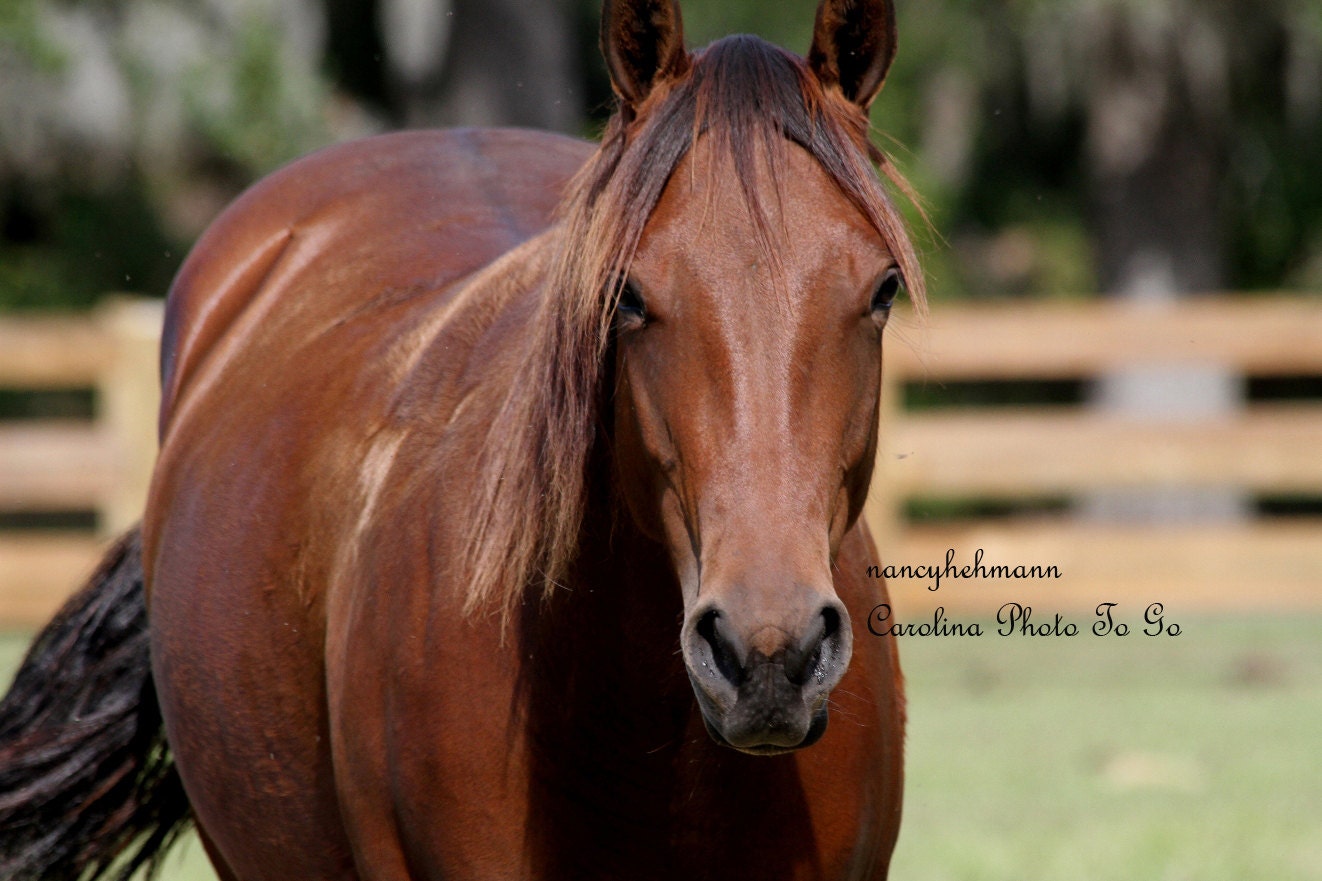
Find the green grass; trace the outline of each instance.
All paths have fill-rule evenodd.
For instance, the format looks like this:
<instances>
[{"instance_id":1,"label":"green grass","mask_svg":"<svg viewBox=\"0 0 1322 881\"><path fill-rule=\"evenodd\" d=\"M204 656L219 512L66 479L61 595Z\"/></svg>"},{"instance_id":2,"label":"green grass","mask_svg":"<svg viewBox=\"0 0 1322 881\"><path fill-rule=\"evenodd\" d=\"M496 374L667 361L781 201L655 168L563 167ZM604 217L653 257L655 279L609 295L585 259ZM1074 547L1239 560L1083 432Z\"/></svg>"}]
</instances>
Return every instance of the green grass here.
<instances>
[{"instance_id":1,"label":"green grass","mask_svg":"<svg viewBox=\"0 0 1322 881\"><path fill-rule=\"evenodd\" d=\"M909 685L908 774L905 819L891 877L905 881L1062 881L1179 881L1322 880L1322 617L1186 620L1180 637L1072 638L905 638L900 646ZM167 864L166 881L201 881L212 877L197 842L189 841ZM23 647L19 637L0 638L0 676L7 681Z\"/></svg>"},{"instance_id":2,"label":"green grass","mask_svg":"<svg viewBox=\"0 0 1322 881\"><path fill-rule=\"evenodd\" d=\"M1322 879L1322 618L1187 621L1179 638L1055 638L907 639L901 646L910 689L905 819L891 875L900 879L1103 881L1126 879Z\"/></svg>"}]
</instances>

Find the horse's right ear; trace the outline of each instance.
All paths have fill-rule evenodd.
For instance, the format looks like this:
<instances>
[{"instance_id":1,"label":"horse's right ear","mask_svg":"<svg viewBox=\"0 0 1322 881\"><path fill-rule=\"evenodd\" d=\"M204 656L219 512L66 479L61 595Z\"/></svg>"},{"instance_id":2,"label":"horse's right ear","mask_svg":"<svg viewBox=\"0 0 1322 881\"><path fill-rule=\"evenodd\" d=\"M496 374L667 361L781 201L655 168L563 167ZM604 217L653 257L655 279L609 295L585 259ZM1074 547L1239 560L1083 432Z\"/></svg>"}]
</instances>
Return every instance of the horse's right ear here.
<instances>
[{"instance_id":1,"label":"horse's right ear","mask_svg":"<svg viewBox=\"0 0 1322 881\"><path fill-rule=\"evenodd\" d=\"M601 25L601 47L613 87L627 109L633 109L644 100L658 81L683 74L688 68L689 60L683 44L682 23L678 0L603 0Z\"/></svg>"}]
</instances>

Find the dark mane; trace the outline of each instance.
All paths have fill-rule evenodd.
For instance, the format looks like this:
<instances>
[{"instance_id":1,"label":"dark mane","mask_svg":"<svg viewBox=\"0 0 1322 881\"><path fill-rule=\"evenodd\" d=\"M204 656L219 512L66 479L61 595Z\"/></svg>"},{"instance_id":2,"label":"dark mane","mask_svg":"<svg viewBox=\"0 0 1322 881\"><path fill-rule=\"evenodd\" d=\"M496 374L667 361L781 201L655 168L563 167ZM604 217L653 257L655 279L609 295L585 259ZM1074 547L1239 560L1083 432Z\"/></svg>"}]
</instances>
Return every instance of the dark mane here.
<instances>
[{"instance_id":1,"label":"dark mane","mask_svg":"<svg viewBox=\"0 0 1322 881\"><path fill-rule=\"evenodd\" d=\"M490 603L507 613L532 583L552 590L575 558L585 501L585 466L596 432L596 403L619 284L627 272L642 233L670 177L697 138L709 138L718 167L736 175L772 267L777 265L767 212L755 187L759 163L774 176L789 143L804 148L885 240L907 280L910 297L921 312L925 302L924 280L901 216L879 179L873 164L907 195L910 191L882 153L868 139L868 121L860 109L834 90L825 90L801 59L754 36L727 37L695 55L686 76L657 86L635 113L617 113L607 125L599 150L579 172L561 208L547 288L526 349L528 354L492 423L478 477L478 490L464 536L466 608L471 612Z\"/></svg>"}]
</instances>

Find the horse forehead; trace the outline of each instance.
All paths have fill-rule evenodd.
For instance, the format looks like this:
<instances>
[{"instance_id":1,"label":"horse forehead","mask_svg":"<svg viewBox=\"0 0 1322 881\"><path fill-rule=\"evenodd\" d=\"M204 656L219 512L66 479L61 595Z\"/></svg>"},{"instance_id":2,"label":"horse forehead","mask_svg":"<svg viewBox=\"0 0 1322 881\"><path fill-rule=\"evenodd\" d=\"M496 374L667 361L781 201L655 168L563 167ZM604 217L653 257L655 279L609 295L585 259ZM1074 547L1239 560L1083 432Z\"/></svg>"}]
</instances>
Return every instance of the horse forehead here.
<instances>
[{"instance_id":1,"label":"horse forehead","mask_svg":"<svg viewBox=\"0 0 1322 881\"><path fill-rule=\"evenodd\" d=\"M748 146L754 151L751 179L741 179L731 156L718 154L707 137L700 138L675 169L645 229L640 254L658 250L671 257L686 252L711 257L725 257L743 272L752 264L763 264L768 246L774 249L783 265L791 261L811 263L824 258L824 248L852 244L881 244L869 222L808 151L791 141L783 141L774 158L758 144Z\"/></svg>"}]
</instances>

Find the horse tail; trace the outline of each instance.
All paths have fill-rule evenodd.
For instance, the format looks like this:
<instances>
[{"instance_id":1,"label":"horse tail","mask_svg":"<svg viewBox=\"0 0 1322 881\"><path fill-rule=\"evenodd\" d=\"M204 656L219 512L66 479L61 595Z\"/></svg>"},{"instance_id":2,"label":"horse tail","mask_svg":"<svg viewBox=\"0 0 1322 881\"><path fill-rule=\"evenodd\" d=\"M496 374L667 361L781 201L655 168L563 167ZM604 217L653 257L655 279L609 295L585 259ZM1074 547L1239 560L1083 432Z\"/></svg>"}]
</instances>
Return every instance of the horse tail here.
<instances>
[{"instance_id":1,"label":"horse tail","mask_svg":"<svg viewBox=\"0 0 1322 881\"><path fill-rule=\"evenodd\" d=\"M161 856L192 819L189 804L167 745L151 672L139 529L135 527L114 545L86 586L69 600L33 643L0 707L0 879L89 881L113 871L122 880L144 865L154 874Z\"/></svg>"}]
</instances>

